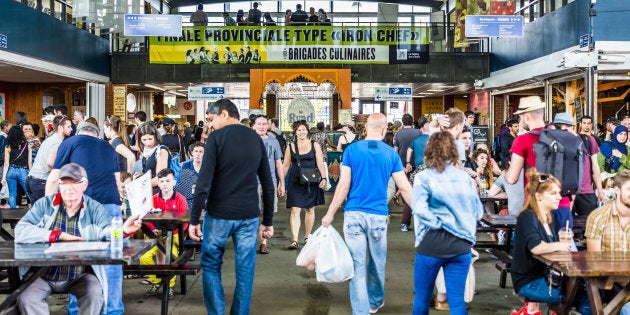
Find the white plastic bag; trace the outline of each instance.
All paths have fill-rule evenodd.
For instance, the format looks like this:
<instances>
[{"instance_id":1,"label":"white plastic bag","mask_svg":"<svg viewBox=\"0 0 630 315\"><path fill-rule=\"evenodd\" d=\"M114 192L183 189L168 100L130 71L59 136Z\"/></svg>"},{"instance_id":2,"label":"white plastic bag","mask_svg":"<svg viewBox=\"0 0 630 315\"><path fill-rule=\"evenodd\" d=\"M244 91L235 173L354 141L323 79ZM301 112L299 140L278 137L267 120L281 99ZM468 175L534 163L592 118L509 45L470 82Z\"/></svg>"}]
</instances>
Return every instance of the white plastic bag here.
<instances>
[{"instance_id":1,"label":"white plastic bag","mask_svg":"<svg viewBox=\"0 0 630 315\"><path fill-rule=\"evenodd\" d=\"M318 282L328 282L333 283L342 282L351 279L354 275L354 267L352 258L344 240L336 230L331 226L326 227L321 227L317 230L322 230L318 237L318 249L316 257L316 277Z\"/></svg>"},{"instance_id":2,"label":"white plastic bag","mask_svg":"<svg viewBox=\"0 0 630 315\"><path fill-rule=\"evenodd\" d=\"M472 260L470 265L469 270L466 281L464 295L464 302L468 303L472 302L474 295L476 285L476 281L475 270L473 266L474 262L478 260L479 254L475 249L471 249ZM438 293L446 293L446 288L443 270L441 267L436 278L435 285Z\"/></svg>"},{"instance_id":3,"label":"white plastic bag","mask_svg":"<svg viewBox=\"0 0 630 315\"><path fill-rule=\"evenodd\" d=\"M8 185L4 185L0 190L0 199L7 199L9 198L9 194Z\"/></svg>"},{"instance_id":4,"label":"white plastic bag","mask_svg":"<svg viewBox=\"0 0 630 315\"><path fill-rule=\"evenodd\" d=\"M296 259L296 265L305 267L310 270L315 270L316 264L316 260L317 252L319 248L319 236L325 228L322 226L313 233L309 235L309 240L304 246Z\"/></svg>"}]
</instances>

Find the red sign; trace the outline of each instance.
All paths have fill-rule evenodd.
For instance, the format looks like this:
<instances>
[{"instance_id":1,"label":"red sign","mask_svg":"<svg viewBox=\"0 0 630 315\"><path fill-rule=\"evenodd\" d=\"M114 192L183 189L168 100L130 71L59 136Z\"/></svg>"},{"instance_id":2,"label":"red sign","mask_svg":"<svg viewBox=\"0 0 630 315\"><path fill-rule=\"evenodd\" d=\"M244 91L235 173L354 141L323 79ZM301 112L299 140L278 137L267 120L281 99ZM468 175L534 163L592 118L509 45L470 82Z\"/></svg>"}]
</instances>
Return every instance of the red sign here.
<instances>
[{"instance_id":1,"label":"red sign","mask_svg":"<svg viewBox=\"0 0 630 315\"><path fill-rule=\"evenodd\" d=\"M187 110L191 110L193 106L193 105L190 101L186 101L183 105L184 109Z\"/></svg>"}]
</instances>

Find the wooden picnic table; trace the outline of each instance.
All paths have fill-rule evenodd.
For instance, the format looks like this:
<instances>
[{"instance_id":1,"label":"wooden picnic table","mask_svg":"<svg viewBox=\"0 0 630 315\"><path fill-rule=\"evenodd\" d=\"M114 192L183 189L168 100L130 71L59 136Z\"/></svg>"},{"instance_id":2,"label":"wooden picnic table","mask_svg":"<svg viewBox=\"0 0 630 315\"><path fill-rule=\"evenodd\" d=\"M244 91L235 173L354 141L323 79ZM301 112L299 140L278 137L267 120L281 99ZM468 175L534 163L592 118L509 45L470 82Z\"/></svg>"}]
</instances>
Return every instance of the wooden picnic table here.
<instances>
[{"instance_id":1,"label":"wooden picnic table","mask_svg":"<svg viewBox=\"0 0 630 315\"><path fill-rule=\"evenodd\" d=\"M496 256L499 261L495 266L501 272L499 281L499 285L502 289L506 287L507 275L510 272L512 259L511 252L511 247L512 233L515 228L517 220L514 215L508 215L488 214L483 214L481 222L489 227L483 230L497 231L500 230L505 230L505 243L501 245L498 241L478 241L474 247L479 248L489 249L492 254Z\"/></svg>"},{"instance_id":2,"label":"wooden picnic table","mask_svg":"<svg viewBox=\"0 0 630 315\"><path fill-rule=\"evenodd\" d=\"M25 207L21 208L4 208L0 209L2 216L2 223L8 223L12 229L16 227L15 226L24 215L28 212L29 208ZM5 240L9 241L13 241L14 237L9 231L4 228L4 226L0 225L0 237Z\"/></svg>"},{"instance_id":3,"label":"wooden picnic table","mask_svg":"<svg viewBox=\"0 0 630 315\"><path fill-rule=\"evenodd\" d=\"M9 282L7 286L2 288L2 293L8 294L0 305L0 310L3 310L12 305L20 294L38 278L45 274L50 267L59 266L115 265L124 265L132 263L153 246L153 242L144 240L131 240L124 243L123 255L119 257L113 257L109 249L105 250L56 253L47 253L43 252L51 245L48 243L16 244L12 241L0 242L0 267L8 269L8 274ZM20 280L18 267L28 266L32 268L31 271L25 274L23 279Z\"/></svg>"},{"instance_id":4,"label":"wooden picnic table","mask_svg":"<svg viewBox=\"0 0 630 315\"><path fill-rule=\"evenodd\" d=\"M568 314L578 289L580 277L586 282L586 289L593 314L616 314L620 309L630 298L630 252L596 252L581 251L577 252L557 252L541 255L534 255L535 258L561 272L568 278L563 296L562 308L558 310L560 314ZM615 283L619 284L623 288L604 308L598 289L611 289Z\"/></svg>"}]
</instances>

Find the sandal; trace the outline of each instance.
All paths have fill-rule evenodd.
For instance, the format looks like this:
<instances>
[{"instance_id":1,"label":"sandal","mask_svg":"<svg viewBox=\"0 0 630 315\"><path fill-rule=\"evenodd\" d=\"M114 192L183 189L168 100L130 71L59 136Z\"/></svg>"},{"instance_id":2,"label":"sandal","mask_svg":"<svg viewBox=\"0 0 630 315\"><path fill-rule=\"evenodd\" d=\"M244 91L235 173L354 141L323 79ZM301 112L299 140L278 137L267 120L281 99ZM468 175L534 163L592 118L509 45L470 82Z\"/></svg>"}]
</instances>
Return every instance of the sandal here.
<instances>
[{"instance_id":1,"label":"sandal","mask_svg":"<svg viewBox=\"0 0 630 315\"><path fill-rule=\"evenodd\" d=\"M304 245L308 242L308 238L307 236L304 240Z\"/></svg>"},{"instance_id":2,"label":"sandal","mask_svg":"<svg viewBox=\"0 0 630 315\"><path fill-rule=\"evenodd\" d=\"M140 282L142 285L149 285L153 284L147 279L145 279Z\"/></svg>"},{"instance_id":3,"label":"sandal","mask_svg":"<svg viewBox=\"0 0 630 315\"><path fill-rule=\"evenodd\" d=\"M300 247L299 246L297 241L292 241L289 246L289 249L292 250L296 250Z\"/></svg>"},{"instance_id":4,"label":"sandal","mask_svg":"<svg viewBox=\"0 0 630 315\"><path fill-rule=\"evenodd\" d=\"M260 250L260 254L269 254L269 252L268 248L266 244L261 244L260 247L259 252Z\"/></svg>"}]
</instances>

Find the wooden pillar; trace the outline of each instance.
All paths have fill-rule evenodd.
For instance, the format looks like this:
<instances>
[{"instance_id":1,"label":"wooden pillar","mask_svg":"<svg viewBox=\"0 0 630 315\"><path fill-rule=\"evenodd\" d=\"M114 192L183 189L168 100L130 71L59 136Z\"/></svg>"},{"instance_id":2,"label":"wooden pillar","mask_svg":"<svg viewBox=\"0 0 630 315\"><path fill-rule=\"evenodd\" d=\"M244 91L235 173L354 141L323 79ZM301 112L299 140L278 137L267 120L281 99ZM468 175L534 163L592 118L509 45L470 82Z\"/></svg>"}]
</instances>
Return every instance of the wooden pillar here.
<instances>
[{"instance_id":1,"label":"wooden pillar","mask_svg":"<svg viewBox=\"0 0 630 315\"><path fill-rule=\"evenodd\" d=\"M278 110L279 112L277 101L277 96L274 94L268 93L266 96L266 114L268 118L278 118Z\"/></svg>"},{"instance_id":2,"label":"wooden pillar","mask_svg":"<svg viewBox=\"0 0 630 315\"><path fill-rule=\"evenodd\" d=\"M164 101L163 97L164 97L162 93L154 93L153 96L154 103L153 107L153 111L154 115L164 115ZM153 117L148 117L147 121L153 120Z\"/></svg>"}]
</instances>

